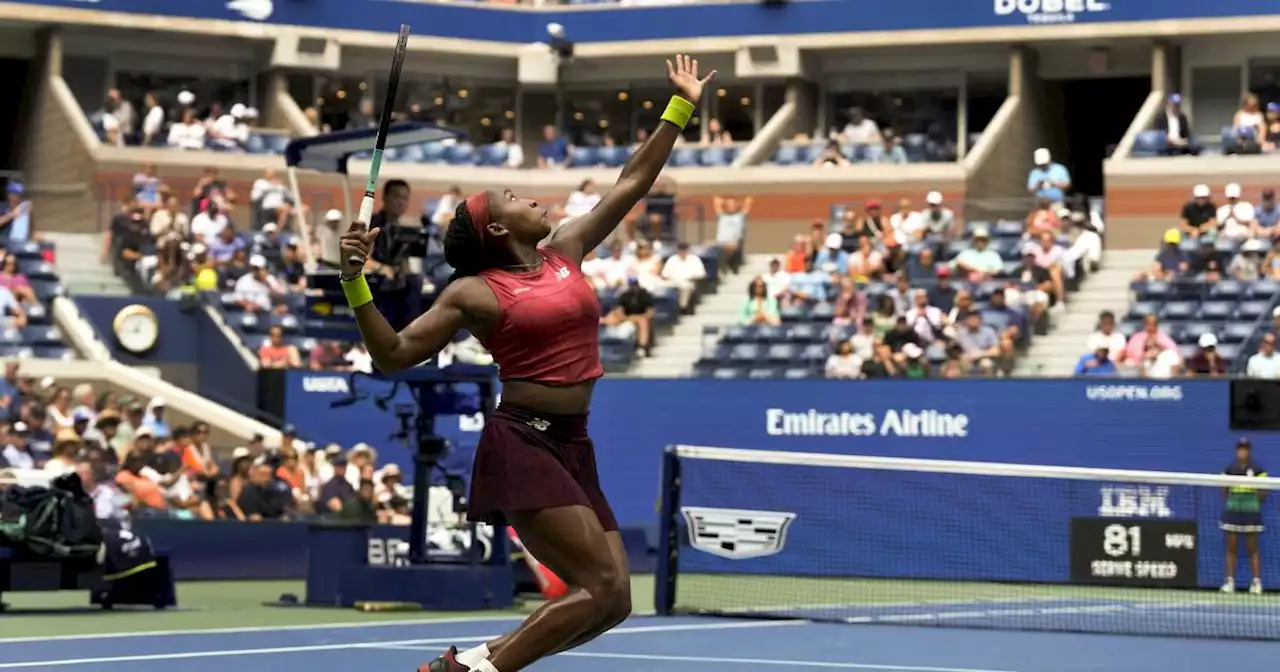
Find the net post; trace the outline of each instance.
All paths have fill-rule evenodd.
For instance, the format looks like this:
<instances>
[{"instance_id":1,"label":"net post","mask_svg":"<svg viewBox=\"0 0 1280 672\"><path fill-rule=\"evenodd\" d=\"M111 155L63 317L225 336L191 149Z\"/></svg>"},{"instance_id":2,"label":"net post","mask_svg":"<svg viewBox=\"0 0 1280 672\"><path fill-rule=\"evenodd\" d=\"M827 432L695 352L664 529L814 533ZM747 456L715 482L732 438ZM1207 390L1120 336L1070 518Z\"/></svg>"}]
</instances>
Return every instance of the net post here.
<instances>
[{"instance_id":1,"label":"net post","mask_svg":"<svg viewBox=\"0 0 1280 672\"><path fill-rule=\"evenodd\" d=\"M659 532L655 588L655 613L666 616L672 615L676 597L679 545L680 481L680 461L676 446L667 446L663 454L659 508Z\"/></svg>"}]
</instances>

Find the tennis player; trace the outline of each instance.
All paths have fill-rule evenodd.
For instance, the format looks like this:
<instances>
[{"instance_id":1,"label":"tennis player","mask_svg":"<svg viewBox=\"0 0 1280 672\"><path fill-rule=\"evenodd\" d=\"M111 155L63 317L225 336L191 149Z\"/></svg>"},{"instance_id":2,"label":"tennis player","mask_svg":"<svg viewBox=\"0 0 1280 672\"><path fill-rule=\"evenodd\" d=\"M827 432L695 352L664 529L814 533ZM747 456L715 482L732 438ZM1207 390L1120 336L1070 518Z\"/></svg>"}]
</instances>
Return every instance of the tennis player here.
<instances>
[{"instance_id":1,"label":"tennis player","mask_svg":"<svg viewBox=\"0 0 1280 672\"><path fill-rule=\"evenodd\" d=\"M1258 538L1264 528L1261 507L1265 497L1265 491L1244 487L1231 487L1224 490L1226 501L1220 525L1225 534L1225 547L1226 577L1221 591L1227 593L1235 592L1234 574L1237 567L1238 537L1242 536L1249 556L1252 579L1248 592L1261 595L1263 589L1261 578L1261 563ZM1252 448L1250 439L1242 437L1238 440L1235 451L1235 458L1226 468L1223 473L1230 476L1267 477L1265 470L1252 459Z\"/></svg>"},{"instance_id":2,"label":"tennis player","mask_svg":"<svg viewBox=\"0 0 1280 672\"><path fill-rule=\"evenodd\" d=\"M657 129L629 159L613 189L589 212L560 226L543 246L538 245L553 232L546 208L509 190L480 192L460 203L444 239L445 258L456 272L430 309L397 334L375 307L358 261L368 257L379 231L354 224L342 238L342 284L373 363L384 372L399 371L433 357L464 328L480 339L499 365L503 389L501 406L491 414L477 447L471 484L469 518L515 528L528 551L571 587L565 597L544 604L513 632L459 654L453 647L419 672L516 672L545 657L586 643L625 619L631 610L627 560L615 518L599 486L593 445L587 433L587 416L595 380L603 374L598 345L599 305L595 292L579 268L585 254L598 247L653 185L715 71L700 79L696 59L679 54L666 70L675 91Z\"/></svg>"}]
</instances>

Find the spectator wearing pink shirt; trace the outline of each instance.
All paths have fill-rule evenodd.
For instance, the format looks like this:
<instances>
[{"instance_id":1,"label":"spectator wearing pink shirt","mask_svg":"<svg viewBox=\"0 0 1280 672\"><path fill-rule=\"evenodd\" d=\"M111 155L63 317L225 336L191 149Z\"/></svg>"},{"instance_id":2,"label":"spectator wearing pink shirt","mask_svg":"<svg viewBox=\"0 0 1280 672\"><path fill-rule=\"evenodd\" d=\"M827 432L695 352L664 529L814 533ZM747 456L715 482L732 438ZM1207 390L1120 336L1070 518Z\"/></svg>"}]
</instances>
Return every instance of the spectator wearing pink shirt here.
<instances>
[{"instance_id":1,"label":"spectator wearing pink shirt","mask_svg":"<svg viewBox=\"0 0 1280 672\"><path fill-rule=\"evenodd\" d=\"M1057 245L1056 236L1052 233L1046 231L1039 234L1037 244L1029 244L1028 249L1035 257L1035 264L1048 271L1053 285L1053 294L1056 300L1054 305L1062 305L1065 301L1065 280L1064 259L1065 249Z\"/></svg>"},{"instance_id":2,"label":"spectator wearing pink shirt","mask_svg":"<svg viewBox=\"0 0 1280 672\"><path fill-rule=\"evenodd\" d=\"M1149 347L1152 343L1162 351L1167 350L1177 351L1177 344L1168 334L1160 329L1158 317L1154 314L1148 314L1144 319L1143 329L1130 337L1123 352L1122 364L1138 365L1143 361Z\"/></svg>"},{"instance_id":3,"label":"spectator wearing pink shirt","mask_svg":"<svg viewBox=\"0 0 1280 672\"><path fill-rule=\"evenodd\" d=\"M0 288L8 289L21 303L35 303L36 299L34 292L26 276L19 271L17 257L7 253L0 262Z\"/></svg>"}]
</instances>

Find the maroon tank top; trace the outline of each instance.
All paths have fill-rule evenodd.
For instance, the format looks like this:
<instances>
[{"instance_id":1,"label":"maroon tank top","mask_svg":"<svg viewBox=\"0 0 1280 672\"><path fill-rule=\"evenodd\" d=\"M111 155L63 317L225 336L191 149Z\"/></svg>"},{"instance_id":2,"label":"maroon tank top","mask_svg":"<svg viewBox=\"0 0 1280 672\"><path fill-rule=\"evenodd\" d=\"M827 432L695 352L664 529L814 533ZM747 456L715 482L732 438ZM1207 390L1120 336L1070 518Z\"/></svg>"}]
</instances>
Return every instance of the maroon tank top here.
<instances>
[{"instance_id":1,"label":"maroon tank top","mask_svg":"<svg viewBox=\"0 0 1280 672\"><path fill-rule=\"evenodd\" d=\"M577 265L554 249L540 248L544 263L537 272L519 273L496 269L483 270L479 275L489 286L497 298L501 314L498 324L482 343L495 358L501 380L525 380L550 385L571 385L603 376L599 348L599 302L594 290Z\"/></svg>"}]
</instances>

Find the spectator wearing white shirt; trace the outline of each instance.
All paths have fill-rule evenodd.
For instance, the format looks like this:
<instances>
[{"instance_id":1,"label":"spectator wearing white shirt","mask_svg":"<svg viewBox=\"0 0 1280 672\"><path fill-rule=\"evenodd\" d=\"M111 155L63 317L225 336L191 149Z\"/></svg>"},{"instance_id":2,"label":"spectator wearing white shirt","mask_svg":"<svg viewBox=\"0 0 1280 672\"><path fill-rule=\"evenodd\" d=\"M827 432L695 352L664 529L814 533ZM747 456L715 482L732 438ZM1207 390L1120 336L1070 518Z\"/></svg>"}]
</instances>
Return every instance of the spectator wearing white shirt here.
<instances>
[{"instance_id":1,"label":"spectator wearing white shirt","mask_svg":"<svg viewBox=\"0 0 1280 672\"><path fill-rule=\"evenodd\" d=\"M282 229L288 229L291 212L290 194L289 190L274 169L267 169L262 176L253 183L250 195L250 200L259 215L257 224L259 228L268 223L273 223Z\"/></svg>"},{"instance_id":2,"label":"spectator wearing white shirt","mask_svg":"<svg viewBox=\"0 0 1280 672\"><path fill-rule=\"evenodd\" d=\"M766 284L767 289L770 296L781 301L786 296L790 286L790 274L783 270L780 258L775 257L770 260L767 273L762 276Z\"/></svg>"},{"instance_id":3,"label":"spectator wearing white shirt","mask_svg":"<svg viewBox=\"0 0 1280 672\"><path fill-rule=\"evenodd\" d=\"M862 377L862 371L863 359L853 351L853 347L849 341L842 341L836 345L836 352L829 356L824 367L825 376L830 379L857 379Z\"/></svg>"},{"instance_id":4,"label":"spectator wearing white shirt","mask_svg":"<svg viewBox=\"0 0 1280 672\"><path fill-rule=\"evenodd\" d=\"M1246 369L1246 375L1251 378L1268 379L1280 379L1280 353L1276 353L1276 334L1268 333L1263 336L1259 346L1259 351L1248 359Z\"/></svg>"},{"instance_id":5,"label":"spectator wearing white shirt","mask_svg":"<svg viewBox=\"0 0 1280 672\"><path fill-rule=\"evenodd\" d=\"M843 142L858 145L871 145L879 142L881 138L880 130L875 121L865 115L861 108L853 107L848 110L850 120L840 134L840 138Z\"/></svg>"},{"instance_id":6,"label":"spectator wearing white shirt","mask_svg":"<svg viewBox=\"0 0 1280 672\"><path fill-rule=\"evenodd\" d=\"M1085 352L1095 352L1104 349L1108 352L1108 359L1112 361L1119 361L1123 358L1123 354L1127 340L1116 328L1115 314L1110 311L1102 311L1099 315L1096 330L1087 338Z\"/></svg>"},{"instance_id":7,"label":"spectator wearing white shirt","mask_svg":"<svg viewBox=\"0 0 1280 672\"><path fill-rule=\"evenodd\" d=\"M920 338L922 345L927 346L932 344L940 338L948 324L946 315L937 307L930 305L927 291L923 289L916 289L913 293L914 304L905 314L907 322Z\"/></svg>"},{"instance_id":8,"label":"spectator wearing white shirt","mask_svg":"<svg viewBox=\"0 0 1280 672\"><path fill-rule=\"evenodd\" d=\"M631 269L631 263L624 255L624 245L619 241L614 241L610 246L610 256L600 260L595 277L603 289L619 289L625 286Z\"/></svg>"},{"instance_id":9,"label":"spectator wearing white shirt","mask_svg":"<svg viewBox=\"0 0 1280 672\"><path fill-rule=\"evenodd\" d=\"M706 277L705 266L699 256L690 253L690 247L688 243L682 241L677 244L676 253L667 259L663 266L661 274L663 279L677 288L680 309L687 315L691 310L692 302L696 290L697 283Z\"/></svg>"},{"instance_id":10,"label":"spectator wearing white shirt","mask_svg":"<svg viewBox=\"0 0 1280 672\"><path fill-rule=\"evenodd\" d=\"M118 128L122 146L133 139L137 126L137 116L134 107L128 100L124 98L119 90L114 88L109 91L104 110L118 121Z\"/></svg>"},{"instance_id":11,"label":"spectator wearing white shirt","mask_svg":"<svg viewBox=\"0 0 1280 672\"><path fill-rule=\"evenodd\" d=\"M1221 227L1221 236L1231 240L1240 241L1250 238L1253 234L1257 223L1254 206L1247 201L1241 200L1241 188L1239 184L1231 183L1224 188L1224 195L1227 199L1225 204L1219 207L1216 218Z\"/></svg>"},{"instance_id":12,"label":"spectator wearing white shirt","mask_svg":"<svg viewBox=\"0 0 1280 672\"><path fill-rule=\"evenodd\" d=\"M911 199L902 197L899 202L899 210L890 217L890 225L895 233L897 241L901 244L908 244L922 240L928 231L921 213L913 209Z\"/></svg>"},{"instance_id":13,"label":"spectator wearing white shirt","mask_svg":"<svg viewBox=\"0 0 1280 672\"><path fill-rule=\"evenodd\" d=\"M197 120L195 110L187 107L183 112L181 121L172 125L168 133L167 144L172 148L187 150L201 150L205 149L206 130L204 125Z\"/></svg>"},{"instance_id":14,"label":"spectator wearing white shirt","mask_svg":"<svg viewBox=\"0 0 1280 672\"><path fill-rule=\"evenodd\" d=\"M52 457L44 466L44 472L53 478L76 471L76 458L81 447L81 438L75 430L68 426L59 428L55 436L52 453Z\"/></svg>"},{"instance_id":15,"label":"spectator wearing white shirt","mask_svg":"<svg viewBox=\"0 0 1280 672\"><path fill-rule=\"evenodd\" d=\"M953 210L944 206L944 199L942 193L937 191L931 191L926 196L926 208L920 214L926 235L935 235L949 239L955 235L955 215Z\"/></svg>"},{"instance_id":16,"label":"spectator wearing white shirt","mask_svg":"<svg viewBox=\"0 0 1280 672\"><path fill-rule=\"evenodd\" d=\"M353 370L364 373L372 373L372 359L362 342L356 342L343 358L351 365Z\"/></svg>"},{"instance_id":17,"label":"spectator wearing white shirt","mask_svg":"<svg viewBox=\"0 0 1280 672\"><path fill-rule=\"evenodd\" d=\"M432 224L438 227L447 227L450 222L454 219L458 205L462 198L462 191L459 186L455 185L450 187L448 191L440 197L433 212L431 213L430 220Z\"/></svg>"},{"instance_id":18,"label":"spectator wearing white shirt","mask_svg":"<svg viewBox=\"0 0 1280 672\"><path fill-rule=\"evenodd\" d=\"M130 498L118 488L108 479L99 479L92 465L88 462L83 462L76 465L76 472L86 493L91 497L94 503L95 517L100 520L113 520L119 522L122 527L128 527Z\"/></svg>"},{"instance_id":19,"label":"spectator wearing white shirt","mask_svg":"<svg viewBox=\"0 0 1280 672\"><path fill-rule=\"evenodd\" d=\"M283 284L276 278L269 274L266 259L259 255L254 255L250 260L251 272L239 278L234 285L234 291L237 299L246 310L269 312L273 307L273 297L283 295L285 290Z\"/></svg>"},{"instance_id":20,"label":"spectator wearing white shirt","mask_svg":"<svg viewBox=\"0 0 1280 672\"><path fill-rule=\"evenodd\" d=\"M240 150L244 148L248 140L249 128L245 120L248 107L240 103L236 103L231 108L229 112L218 116L208 128L208 133L210 137L210 145L215 148L226 150Z\"/></svg>"},{"instance_id":21,"label":"spectator wearing white shirt","mask_svg":"<svg viewBox=\"0 0 1280 672\"><path fill-rule=\"evenodd\" d=\"M590 179L585 179L580 184L578 188L568 196L563 208L566 221L586 214L596 207L602 197L596 190L594 181Z\"/></svg>"},{"instance_id":22,"label":"spectator wearing white shirt","mask_svg":"<svg viewBox=\"0 0 1280 672\"><path fill-rule=\"evenodd\" d=\"M142 136L141 140L143 146L152 146L158 143L162 135L165 119L165 109L159 105L157 97L154 92L148 92L144 99L144 105L147 109L142 128Z\"/></svg>"},{"instance_id":23,"label":"spectator wearing white shirt","mask_svg":"<svg viewBox=\"0 0 1280 672\"><path fill-rule=\"evenodd\" d=\"M190 221L191 231L198 241L203 243L207 246L215 242L223 230L232 225L226 215L222 213L216 201L206 198L201 204L200 210Z\"/></svg>"},{"instance_id":24,"label":"spectator wearing white shirt","mask_svg":"<svg viewBox=\"0 0 1280 672\"><path fill-rule=\"evenodd\" d=\"M500 132L499 141L493 144L501 151L505 151L506 158L503 165L508 168L517 169L523 167L524 161L524 157L523 150L519 143L515 142L514 131L510 128L505 128Z\"/></svg>"},{"instance_id":25,"label":"spectator wearing white shirt","mask_svg":"<svg viewBox=\"0 0 1280 672\"><path fill-rule=\"evenodd\" d=\"M1155 379L1168 379L1180 376L1182 367L1182 359L1178 350L1174 348L1164 348L1153 339L1148 339L1142 359L1139 364L1141 375L1146 378Z\"/></svg>"}]
</instances>

